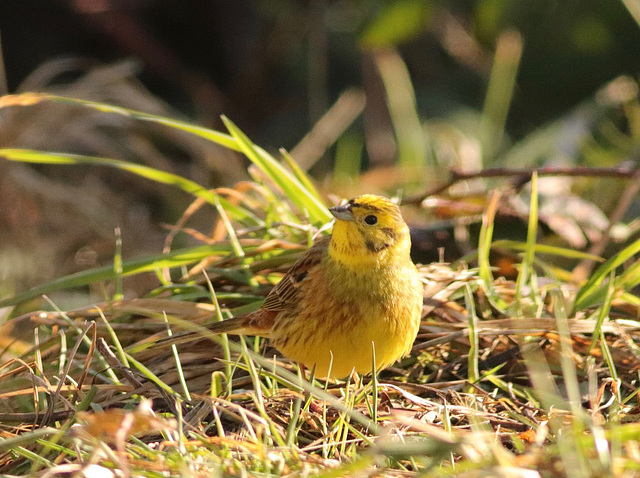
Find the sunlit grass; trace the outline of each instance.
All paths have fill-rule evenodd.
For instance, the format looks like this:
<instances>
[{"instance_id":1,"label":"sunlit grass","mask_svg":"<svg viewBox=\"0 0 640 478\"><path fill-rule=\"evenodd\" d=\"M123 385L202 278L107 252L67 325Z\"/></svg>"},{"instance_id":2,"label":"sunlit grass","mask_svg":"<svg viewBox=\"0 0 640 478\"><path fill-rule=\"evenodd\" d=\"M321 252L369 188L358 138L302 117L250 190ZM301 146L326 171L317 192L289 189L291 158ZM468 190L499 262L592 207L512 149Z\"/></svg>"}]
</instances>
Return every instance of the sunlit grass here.
<instances>
[{"instance_id":1,"label":"sunlit grass","mask_svg":"<svg viewBox=\"0 0 640 478\"><path fill-rule=\"evenodd\" d=\"M244 153L263 174L262 181L247 191L232 190L239 202L229 201L229 191L210 190L184 178L124 161L30 150L0 150L5 159L69 166L114 167L163 184L170 184L212 206L227 240L123 262L118 251L111 265L55 280L1 301L0 306L14 306L58 290L86 286L151 271L157 273L161 285L144 297L123 301L119 286L109 301L77 311L56 310L27 317L34 328L35 343L10 344L0 368L0 471L10 474L105 473L120 471L133 476L308 475L331 476L420 474L426 476L629 476L638 471L640 428L632 421L637 393L638 334L636 286L640 280L637 240L608 258L584 284L569 283L570 272L552 261L601 258L568 248L537 243L540 220L538 178L532 177L527 240L523 242L494 239L500 193L488 197L476 251L466 258L477 262L474 269L443 264L420 268L428 294L420 340L424 345L403 361L373 377L350 377L339 384L312 377L273 353L264 340L211 335L205 324L259 307L264 296L306 245L319 235L330 216L312 182L285 153L282 163L251 142L231 121L224 119L230 135L107 105L39 95L31 100L63 102L173 127ZM497 277L489 257L496 246L520 254L516 282Z\"/></svg>"}]
</instances>

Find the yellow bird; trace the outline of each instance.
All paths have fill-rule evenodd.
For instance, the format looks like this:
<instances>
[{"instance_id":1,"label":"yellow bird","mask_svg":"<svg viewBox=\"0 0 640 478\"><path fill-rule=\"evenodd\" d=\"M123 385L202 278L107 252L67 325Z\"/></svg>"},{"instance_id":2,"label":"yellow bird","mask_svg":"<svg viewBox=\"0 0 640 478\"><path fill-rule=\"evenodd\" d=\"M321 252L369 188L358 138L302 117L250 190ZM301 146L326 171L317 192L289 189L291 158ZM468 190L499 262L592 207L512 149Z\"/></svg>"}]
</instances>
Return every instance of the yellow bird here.
<instances>
[{"instance_id":1,"label":"yellow bird","mask_svg":"<svg viewBox=\"0 0 640 478\"><path fill-rule=\"evenodd\" d=\"M354 372L371 373L374 353L376 370L385 368L409 352L419 329L423 302L423 286L417 270L410 257L410 240L409 229L402 217L398 206L386 198L374 195L362 195L330 210L336 219L332 235L318 241L298 260L269 294L261 308L254 312L212 324L208 328L213 332L266 337L286 357L315 370L317 376L342 378Z\"/></svg>"}]
</instances>

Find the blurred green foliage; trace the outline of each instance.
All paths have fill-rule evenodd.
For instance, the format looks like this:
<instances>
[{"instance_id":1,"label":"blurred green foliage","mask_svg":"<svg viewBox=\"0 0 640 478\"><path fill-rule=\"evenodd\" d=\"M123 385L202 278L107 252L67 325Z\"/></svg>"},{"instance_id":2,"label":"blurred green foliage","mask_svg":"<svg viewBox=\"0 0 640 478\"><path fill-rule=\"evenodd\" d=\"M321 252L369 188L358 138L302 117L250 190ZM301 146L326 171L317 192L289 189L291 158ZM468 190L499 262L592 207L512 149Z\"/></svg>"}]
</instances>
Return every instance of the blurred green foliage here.
<instances>
[{"instance_id":1,"label":"blurred green foliage","mask_svg":"<svg viewBox=\"0 0 640 478\"><path fill-rule=\"evenodd\" d=\"M316 181L321 192L349 196L367 191L407 197L448 181L450 168L474 171L489 167L535 167L543 165L614 166L624 161L636 162L640 141L640 109L637 80L640 70L640 29L626 7L633 0L480 0L308 0L237 0L233 2L184 2L177 0L105 2L100 9L87 8L92 2L41 2L34 0L5 0L0 3L0 26L7 92L42 91L187 121L218 131L225 130L220 116L229 117L251 140L271 153L283 146ZM187 205L169 189L154 188L130 175L79 168L63 174L57 168L32 167L41 183L21 181L15 166L0 165L0 221L10 225L0 235L12 258L14 248L41 265L56 257L52 270L33 272L28 284L85 268L84 259L95 265L110 262L114 227L121 227L126 249L157 252L166 232L155 226L174 222ZM126 116L49 106L0 111L0 147L33 149L125 160L181 175L207 187L229 186L247 178L248 157L222 150L147 122L143 125ZM589 217L605 218L616 206L621 192L615 179L598 178L549 188L558 196L580 195L602 211ZM424 209L411 220L423 225L434 219L451 219L438 208ZM468 193L480 197L500 180L468 183ZM79 220L74 196L90 197ZM541 211L547 198L546 179L541 178ZM5 270L32 269L21 260ZM550 208L570 216L572 207L559 208L554 201ZM319 127L321 118L336 107L339 111ZM299 148L308 135L312 147ZM634 200L629 211L640 210ZM337 107L351 91L351 99Z\"/></svg>"},{"instance_id":2,"label":"blurred green foliage","mask_svg":"<svg viewBox=\"0 0 640 478\"><path fill-rule=\"evenodd\" d=\"M511 130L520 135L526 134L532 126L555 117L590 95L603 84L621 74L637 75L640 70L640 29L620 1L594 0L577 1L527 0L512 2L505 0L485 0L476 3L473 11L474 31L476 39L491 48L500 32L507 28L514 28L522 34L525 45L521 66L518 76L518 91L511 120Z\"/></svg>"}]
</instances>

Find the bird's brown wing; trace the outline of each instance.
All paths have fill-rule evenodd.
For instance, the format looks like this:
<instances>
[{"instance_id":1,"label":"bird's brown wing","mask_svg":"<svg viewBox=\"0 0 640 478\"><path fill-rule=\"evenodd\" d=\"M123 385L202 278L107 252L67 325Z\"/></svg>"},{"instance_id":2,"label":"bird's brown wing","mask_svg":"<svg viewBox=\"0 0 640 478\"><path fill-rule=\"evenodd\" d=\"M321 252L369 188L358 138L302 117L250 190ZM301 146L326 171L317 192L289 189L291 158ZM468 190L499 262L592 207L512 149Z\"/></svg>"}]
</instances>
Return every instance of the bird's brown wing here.
<instances>
[{"instance_id":1,"label":"bird's brown wing","mask_svg":"<svg viewBox=\"0 0 640 478\"><path fill-rule=\"evenodd\" d=\"M311 270L319 264L327 252L330 236L318 241L298 259L281 280L269 293L260 309L247 314L210 325L209 329L217 333L225 332L234 334L255 335L268 337L275 321L280 312L294 309L299 304L303 281Z\"/></svg>"},{"instance_id":2,"label":"bird's brown wing","mask_svg":"<svg viewBox=\"0 0 640 478\"><path fill-rule=\"evenodd\" d=\"M312 269L318 265L326 254L329 245L330 237L326 237L316 242L309 250L305 252L271 291L260 308L267 311L280 311L290 309L296 306L300 301L300 293L302 283Z\"/></svg>"},{"instance_id":3,"label":"bird's brown wing","mask_svg":"<svg viewBox=\"0 0 640 478\"><path fill-rule=\"evenodd\" d=\"M300 301L301 284L309 272L320 263L328 248L330 237L326 237L318 241L298 259L281 280L270 292L260 309L246 314L210 324L206 327L210 332L218 334L223 333L269 337L269 333L274 322L280 311L293 309ZM170 343L174 344L187 342L194 339L194 333L189 332L182 334L178 334L168 338L160 340L161 343Z\"/></svg>"}]
</instances>

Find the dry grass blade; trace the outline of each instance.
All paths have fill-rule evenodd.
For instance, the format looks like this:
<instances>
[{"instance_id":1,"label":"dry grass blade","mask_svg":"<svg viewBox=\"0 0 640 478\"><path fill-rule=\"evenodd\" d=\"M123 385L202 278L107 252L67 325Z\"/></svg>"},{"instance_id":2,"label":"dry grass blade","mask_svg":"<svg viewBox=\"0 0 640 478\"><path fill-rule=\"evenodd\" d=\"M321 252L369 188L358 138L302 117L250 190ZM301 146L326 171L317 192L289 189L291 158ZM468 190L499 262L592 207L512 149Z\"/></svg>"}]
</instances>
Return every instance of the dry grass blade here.
<instances>
[{"instance_id":1,"label":"dry grass blade","mask_svg":"<svg viewBox=\"0 0 640 478\"><path fill-rule=\"evenodd\" d=\"M380 375L380 396L375 415L384 432L401 434L405 443L401 448L355 423L346 424L342 412L318 398L303 400L304 396L268 385L278 377L266 369L255 368L253 379L246 375L239 356L233 352L226 363L222 349L208 338L187 331L185 335L178 330L187 324L197 327L207 324L218 311L212 304L161 298L137 299L107 303L74 311L31 315L27 321L40 327L42 332L49 327L60 329L77 345L68 353L66 373L78 386L59 383L53 394L75 404L77 393L96 389L91 402L108 409L132 406L138 395L153 399L156 411L182 411L182 429L202 437L185 441L186 451L204 445L240 459L266 439L275 446L277 436L305 448L296 450L300 460L317 460L321 450L341 450L348 454L371 438L377 443L370 454L404 462L406 456L430 456L428 463L442 463L452 454L473 462L496 451L489 447L477 447L478 433L469 429L482 422L502 444L521 442L520 435L534 430L534 438L548 418L548 411L528 398L532 392L530 379L521 364L529 346L536 345L538 360L554 363L563 353L551 302L543 316L522 318L500 317L481 307L475 324L478 350L478 379L471 394L460 394L465 385L468 343L466 310L461 306L467 299L482 305L480 281L475 270L456 270L444 264L420 268L430 300L424 307L425 317L413 356ZM4 388L0 400L8 411L1 416L3 423L42 423L46 420L72 419L75 411L51 406L45 416L16 409L17 398L53 390L41 384L31 389L22 386L31 374L29 363L35 358L35 348L13 366L5 365ZM609 361L615 363L622 397L629 395L633 372L640 364L625 354L625 343L640 339L640 326L632 317L621 314L612 303L612 320L601 324L602 337L609 345ZM185 340L176 345L184 380L192 394L191 402L176 406L175 398L135 367L139 362L170 389L181 390L173 350L160 339L166 336L165 315L176 336ZM577 357L598 356L598 348L589 349L597 318L572 317L565 320L573 352ZM232 396L209 398L213 374L221 373L228 364L235 365ZM39 346L45 376L52 377L56 367L44 366L59 349L44 337ZM515 298L516 283L502 281L491 284L505 305ZM114 333L131 362L127 368L112 350ZM111 381L99 371L97 355L109 364L118 381ZM352 403L353 409L367 417L371 411L365 400ZM121 449L129 450L133 443L129 438L118 438ZM606 410L606 395L593 400L593 405ZM437 388L425 385L438 368ZM88 347L79 345L87 332L94 335ZM224 436L206 437L207 431L224 430ZM497 398L484 391L489 384L496 387ZM260 401L251 398L256 387L262 387ZM296 435L287 435L293 417L295 422ZM272 352L260 345L263 355L272 356ZM519 345L523 339L531 342L526 348ZM294 403L305 404L296 413ZM341 388L329 389L340 396ZM442 432L450 426L456 433ZM26 317L13 320L24 323ZM348 397L364 396L356 392ZM555 380L554 371L547 376Z\"/></svg>"},{"instance_id":2,"label":"dry grass blade","mask_svg":"<svg viewBox=\"0 0 640 478\"><path fill-rule=\"evenodd\" d=\"M561 470L588 469L592 461L603 474L619 461L634 449L609 437L640 441L637 429L624 423L637 415L640 326L636 316L640 302L633 289L640 280L640 267L634 258L638 241L608 260L581 289L561 281L539 254L575 261L588 256L536 243L538 217L533 206L526 245L505 241L496 245L525 253L517 283L497 277L489 259L502 196L493 194L484 215L476 268L438 263L419 267L424 286L423 318L419 335L410 355L371 380L349 377L346 383L303 378L303 373L257 337L238 341L213 335L206 325L225 317L256 309L304 248L319 232L301 212L311 203L316 220L325 214L314 189L295 201L285 201L276 184L290 192L307 186L306 175L294 168L276 182L273 177L286 168L227 122L236 145L270 174L260 176L262 183L244 183L231 190L198 191L218 204L218 217L207 234L186 227L204 202L196 200L170 232L163 255L137 263L122 263L122 274L83 276L84 284L154 270L162 284L142 298L109 301L77 310L31 313L2 324L0 333L8 337L0 369L1 472L87 472L92 465L138 476L239 474L344 476L355 473L405 476L410 474L455 475L459 470L517 473L554 462ZM197 250L170 251L178 234L207 243ZM52 436L40 434L41 427L58 421L62 431L78 421L77 432ZM246 223L226 213L227 205L258 219ZM576 303L570 316L565 312L569 303ZM136 408L148 402L153 411ZM589 390L585 401L580 391Z\"/></svg>"}]
</instances>

